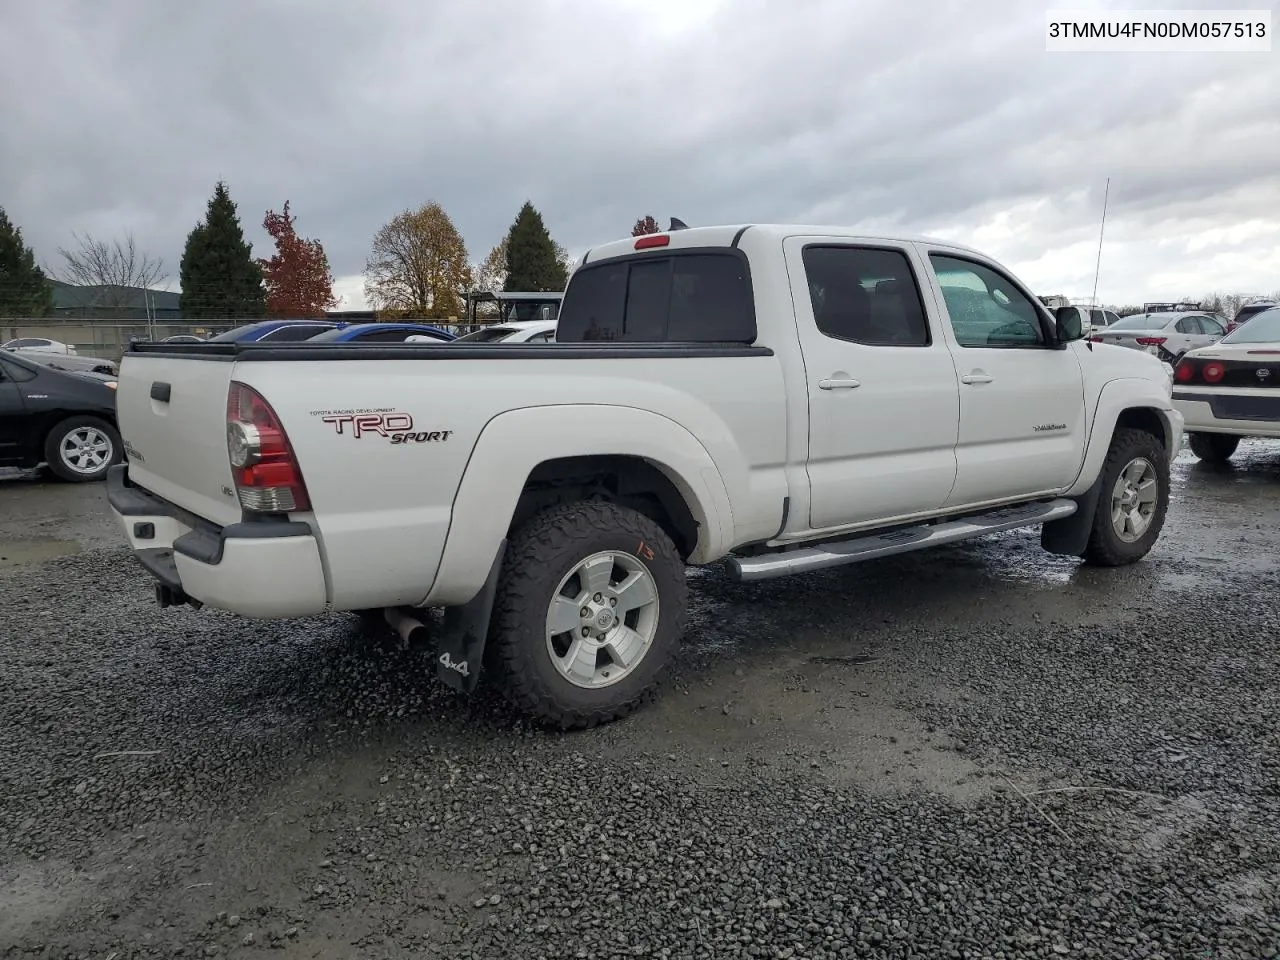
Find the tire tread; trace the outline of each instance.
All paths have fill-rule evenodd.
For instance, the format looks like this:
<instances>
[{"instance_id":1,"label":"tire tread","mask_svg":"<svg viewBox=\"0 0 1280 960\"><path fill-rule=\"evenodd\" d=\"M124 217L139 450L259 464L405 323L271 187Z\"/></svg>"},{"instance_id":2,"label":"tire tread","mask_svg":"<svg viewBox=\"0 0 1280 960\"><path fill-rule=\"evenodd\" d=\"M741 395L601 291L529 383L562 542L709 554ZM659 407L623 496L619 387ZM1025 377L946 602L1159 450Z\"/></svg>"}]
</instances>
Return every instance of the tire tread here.
<instances>
[{"instance_id":1,"label":"tire tread","mask_svg":"<svg viewBox=\"0 0 1280 960\"><path fill-rule=\"evenodd\" d=\"M1084 559L1092 565L1114 567L1134 563L1147 553L1158 538L1166 517L1169 492L1168 460L1162 443L1149 432L1133 428L1116 429L1101 470L1101 476L1110 480L1105 483L1096 508L1092 529ZM1114 484L1113 469L1142 451L1153 461L1160 486L1157 516L1149 532L1150 542L1142 553L1134 555L1131 545L1120 542L1111 527L1110 504L1110 486Z\"/></svg>"},{"instance_id":2,"label":"tire tread","mask_svg":"<svg viewBox=\"0 0 1280 960\"><path fill-rule=\"evenodd\" d=\"M593 708L576 708L561 703L535 672L523 668L522 632L530 621L540 623L545 619L547 598L538 594L538 586L524 572L544 568L550 558L594 535L612 536L625 531L653 548L655 557L646 563L656 581L668 576L667 588L674 589L676 603L664 605L659 634L669 630L673 648L685 630L687 591L683 562L670 538L654 521L636 511L607 501L580 501L549 507L529 519L508 541L488 644L509 700L534 718L561 729L585 729L620 719L652 700L667 677L671 656L653 648L648 655L659 655L662 663L653 678L639 691L619 703Z\"/></svg>"}]
</instances>

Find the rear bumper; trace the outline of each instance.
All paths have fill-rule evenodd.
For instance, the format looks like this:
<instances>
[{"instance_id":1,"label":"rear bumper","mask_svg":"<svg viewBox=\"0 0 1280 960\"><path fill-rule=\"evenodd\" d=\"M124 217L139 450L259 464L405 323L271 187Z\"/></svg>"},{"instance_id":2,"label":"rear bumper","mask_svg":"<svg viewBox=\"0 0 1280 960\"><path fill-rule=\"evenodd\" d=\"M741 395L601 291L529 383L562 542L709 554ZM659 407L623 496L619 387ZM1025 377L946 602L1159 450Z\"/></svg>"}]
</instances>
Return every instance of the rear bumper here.
<instances>
[{"instance_id":1,"label":"rear bumper","mask_svg":"<svg viewBox=\"0 0 1280 960\"><path fill-rule=\"evenodd\" d=\"M1251 437L1280 437L1280 395L1280 391L1226 392L1177 388L1173 395L1173 405L1185 418L1185 429L1189 432L1220 433Z\"/></svg>"},{"instance_id":2,"label":"rear bumper","mask_svg":"<svg viewBox=\"0 0 1280 960\"><path fill-rule=\"evenodd\" d=\"M127 463L110 468L107 479L108 502L140 564L157 580L157 596L163 604L194 602L254 618L286 618L319 614L327 610L327 593L319 545L309 523L274 519L215 526L128 482Z\"/></svg>"}]
</instances>

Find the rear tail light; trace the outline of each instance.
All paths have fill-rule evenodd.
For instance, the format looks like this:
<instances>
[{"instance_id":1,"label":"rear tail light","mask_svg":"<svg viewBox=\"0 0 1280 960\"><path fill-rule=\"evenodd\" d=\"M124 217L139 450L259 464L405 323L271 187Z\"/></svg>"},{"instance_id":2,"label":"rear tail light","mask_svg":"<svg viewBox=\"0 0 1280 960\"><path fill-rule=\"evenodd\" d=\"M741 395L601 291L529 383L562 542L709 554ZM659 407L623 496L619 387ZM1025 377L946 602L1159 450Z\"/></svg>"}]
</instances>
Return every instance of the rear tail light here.
<instances>
[{"instance_id":1,"label":"rear tail light","mask_svg":"<svg viewBox=\"0 0 1280 960\"><path fill-rule=\"evenodd\" d=\"M310 510L309 496L295 456L279 418L262 396L245 384L233 381L229 388L227 404L227 447L234 480L242 509L264 513L283 513Z\"/></svg>"},{"instance_id":2,"label":"rear tail light","mask_svg":"<svg viewBox=\"0 0 1280 960\"><path fill-rule=\"evenodd\" d=\"M1196 365L1195 361L1184 359L1179 361L1174 370L1174 381L1180 383L1189 383L1195 379L1196 373Z\"/></svg>"},{"instance_id":3,"label":"rear tail light","mask_svg":"<svg viewBox=\"0 0 1280 960\"><path fill-rule=\"evenodd\" d=\"M1137 343L1144 346L1159 346L1165 343L1167 339L1166 337L1135 337Z\"/></svg>"},{"instance_id":4,"label":"rear tail light","mask_svg":"<svg viewBox=\"0 0 1280 960\"><path fill-rule=\"evenodd\" d=\"M1104 341L1101 336L1091 336L1088 341L1095 343L1103 343Z\"/></svg>"},{"instance_id":5,"label":"rear tail light","mask_svg":"<svg viewBox=\"0 0 1280 960\"><path fill-rule=\"evenodd\" d=\"M1206 383L1217 383L1221 381L1225 374L1225 368L1222 363L1215 361L1211 361L1203 365L1200 371L1200 375Z\"/></svg>"}]
</instances>

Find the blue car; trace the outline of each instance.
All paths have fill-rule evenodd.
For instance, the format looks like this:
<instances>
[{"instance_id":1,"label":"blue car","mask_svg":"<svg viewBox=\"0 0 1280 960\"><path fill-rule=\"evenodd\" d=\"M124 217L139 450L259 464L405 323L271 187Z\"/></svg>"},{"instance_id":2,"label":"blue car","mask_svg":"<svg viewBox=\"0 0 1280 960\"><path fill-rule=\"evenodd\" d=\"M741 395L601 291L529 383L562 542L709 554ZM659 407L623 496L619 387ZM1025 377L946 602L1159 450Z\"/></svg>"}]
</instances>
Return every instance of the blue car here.
<instances>
[{"instance_id":1,"label":"blue car","mask_svg":"<svg viewBox=\"0 0 1280 960\"><path fill-rule=\"evenodd\" d=\"M431 340L446 342L456 339L455 335L434 326L416 323L402 323L368 322L356 323L322 320L299 319L260 321L244 325L210 338L209 342L267 342L388 343L398 343Z\"/></svg>"},{"instance_id":2,"label":"blue car","mask_svg":"<svg viewBox=\"0 0 1280 960\"><path fill-rule=\"evenodd\" d=\"M301 319L297 320L275 320L259 321L240 326L212 337L206 342L217 343L238 342L242 343L259 342L296 342L309 340L319 334L349 326L348 324L335 321Z\"/></svg>"},{"instance_id":3,"label":"blue car","mask_svg":"<svg viewBox=\"0 0 1280 960\"><path fill-rule=\"evenodd\" d=\"M430 325L415 323L370 322L345 325L309 337L309 343L376 343L380 344L430 341L447 342L457 339L455 335L445 330Z\"/></svg>"}]
</instances>

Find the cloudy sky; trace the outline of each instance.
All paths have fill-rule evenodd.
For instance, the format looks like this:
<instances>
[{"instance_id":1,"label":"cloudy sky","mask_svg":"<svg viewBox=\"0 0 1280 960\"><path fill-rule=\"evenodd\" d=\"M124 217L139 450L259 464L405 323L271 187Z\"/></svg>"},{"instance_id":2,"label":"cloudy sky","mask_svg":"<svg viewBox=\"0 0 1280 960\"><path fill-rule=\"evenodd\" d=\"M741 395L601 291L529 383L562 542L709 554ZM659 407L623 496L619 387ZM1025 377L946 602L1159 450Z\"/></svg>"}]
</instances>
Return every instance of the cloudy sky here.
<instances>
[{"instance_id":1,"label":"cloudy sky","mask_svg":"<svg viewBox=\"0 0 1280 960\"><path fill-rule=\"evenodd\" d=\"M968 242L1000 258L1041 293L1091 294L1105 181L1112 178L1098 296L1114 304L1215 292L1280 290L1280 44L1272 53L1045 53L1044 9L1096 5L1035 0L273 0L16 0L0 5L0 87L8 91L0 131L0 202L49 266L76 231L110 239L131 230L144 250L164 259L174 285L184 237L201 216L216 179L227 180L256 253L270 255L261 214L290 200L302 233L323 240L348 307L363 306L360 276L373 232L398 211L435 199L449 211L477 262L500 239L526 197L541 210L555 238L573 251L627 234L637 215L678 216L691 224L762 221L852 224L939 235ZM1255 8L1276 10L1261 0L1105 4L1113 8Z\"/></svg>"}]
</instances>

